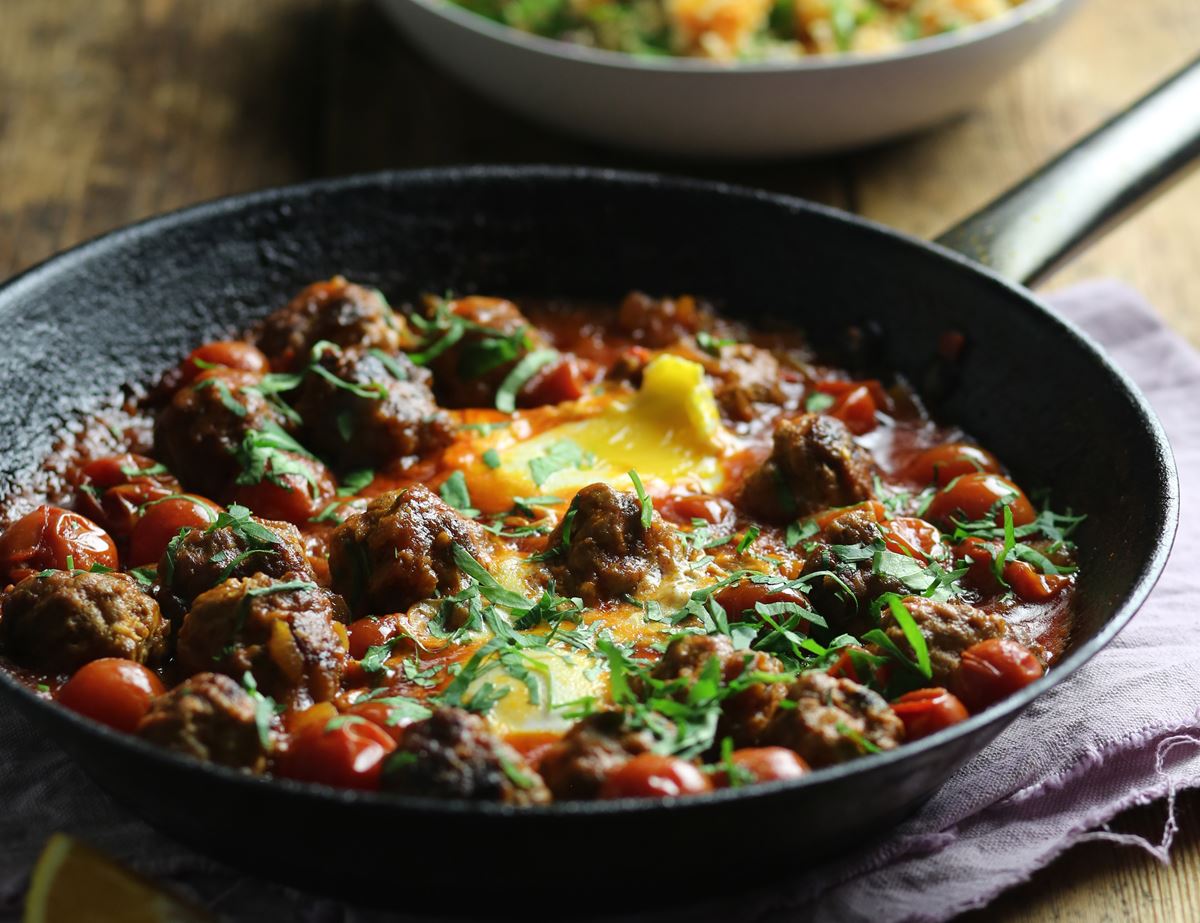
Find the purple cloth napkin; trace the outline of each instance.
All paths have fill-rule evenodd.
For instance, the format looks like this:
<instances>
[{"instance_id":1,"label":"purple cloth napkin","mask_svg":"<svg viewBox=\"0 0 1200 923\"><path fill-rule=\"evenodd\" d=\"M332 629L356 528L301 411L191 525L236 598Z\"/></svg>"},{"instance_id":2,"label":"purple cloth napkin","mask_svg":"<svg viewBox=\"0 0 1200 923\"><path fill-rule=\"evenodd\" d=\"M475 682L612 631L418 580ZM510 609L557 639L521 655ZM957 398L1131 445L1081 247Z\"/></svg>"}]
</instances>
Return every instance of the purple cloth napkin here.
<instances>
[{"instance_id":1,"label":"purple cloth napkin","mask_svg":"<svg viewBox=\"0 0 1200 923\"><path fill-rule=\"evenodd\" d=\"M1200 619L1196 619L1189 568L1200 552L1200 522L1193 517L1200 477L1200 356L1165 328L1139 295L1120 284L1096 281L1052 297L1055 306L1100 342L1140 385L1160 415L1173 443L1181 478L1184 518L1170 563L1149 602L1115 642L1069 680L1043 696L985 751L969 763L917 814L881 844L749 894L674 910L646 920L808 921L933 923L982 905L1042 867L1074 843L1099 839L1141 847L1165 863L1176 827L1171 809L1160 843L1108 831L1105 824L1125 808L1165 797L1171 807L1177 791L1200 784ZM51 831L68 830L145 874L174 884L228 919L352 923L408 919L344 905L242 876L158 834L111 803L79 770L14 714L0 718L0 882L0 915L16 917L31 865Z\"/></svg>"}]
</instances>

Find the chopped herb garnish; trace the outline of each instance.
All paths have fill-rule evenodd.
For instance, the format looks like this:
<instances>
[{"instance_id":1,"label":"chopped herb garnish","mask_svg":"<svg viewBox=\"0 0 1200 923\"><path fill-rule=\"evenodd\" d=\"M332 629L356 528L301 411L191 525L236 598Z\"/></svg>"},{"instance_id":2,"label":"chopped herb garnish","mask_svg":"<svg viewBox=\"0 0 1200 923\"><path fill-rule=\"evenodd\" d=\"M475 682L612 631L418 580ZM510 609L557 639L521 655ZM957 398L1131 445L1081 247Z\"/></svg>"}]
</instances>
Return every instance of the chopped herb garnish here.
<instances>
[{"instance_id":1,"label":"chopped herb garnish","mask_svg":"<svg viewBox=\"0 0 1200 923\"><path fill-rule=\"evenodd\" d=\"M489 448L483 453L482 458L483 462L491 469L498 469L501 465L501 459L498 451L494 448Z\"/></svg>"},{"instance_id":2,"label":"chopped herb garnish","mask_svg":"<svg viewBox=\"0 0 1200 923\"><path fill-rule=\"evenodd\" d=\"M806 396L805 403L805 410L810 413L821 413L832 407L835 402L834 397L823 392L815 391Z\"/></svg>"},{"instance_id":3,"label":"chopped herb garnish","mask_svg":"<svg viewBox=\"0 0 1200 923\"><path fill-rule=\"evenodd\" d=\"M526 354L513 368L504 379L497 391L495 402L496 409L510 414L515 410L517 393L543 367L557 359L559 354L554 350L535 350Z\"/></svg>"},{"instance_id":4,"label":"chopped herb garnish","mask_svg":"<svg viewBox=\"0 0 1200 923\"><path fill-rule=\"evenodd\" d=\"M522 610L530 608L532 604L522 595L504 587L467 551L456 542L452 547L454 559L459 568L478 583L480 592L495 604Z\"/></svg>"},{"instance_id":5,"label":"chopped herb garnish","mask_svg":"<svg viewBox=\"0 0 1200 923\"><path fill-rule=\"evenodd\" d=\"M372 469L361 469L346 474L341 480L341 485L337 491L338 496L343 497L356 495L369 486L374 481L375 473Z\"/></svg>"},{"instance_id":6,"label":"chopped herb garnish","mask_svg":"<svg viewBox=\"0 0 1200 923\"><path fill-rule=\"evenodd\" d=\"M556 441L548 447L543 455L529 461L531 476L535 484L540 487L554 474L569 467L586 468L592 463L590 457L574 440L564 438Z\"/></svg>"},{"instance_id":7,"label":"chopped herb garnish","mask_svg":"<svg viewBox=\"0 0 1200 923\"><path fill-rule=\"evenodd\" d=\"M735 345L737 341L731 338L724 338L716 337L708 331L701 330L696 333L696 341L698 346L706 352L715 357L719 357L721 349L726 346Z\"/></svg>"},{"instance_id":8,"label":"chopped herb garnish","mask_svg":"<svg viewBox=\"0 0 1200 923\"><path fill-rule=\"evenodd\" d=\"M473 518L479 516L479 511L471 506L471 500L465 477L462 471L454 471L443 483L439 489L440 496L450 506L460 511L463 515Z\"/></svg>"},{"instance_id":9,"label":"chopped herb garnish","mask_svg":"<svg viewBox=\"0 0 1200 923\"><path fill-rule=\"evenodd\" d=\"M737 553L741 554L745 552L761 534L761 528L755 525L751 525L746 531L736 548Z\"/></svg>"},{"instance_id":10,"label":"chopped herb garnish","mask_svg":"<svg viewBox=\"0 0 1200 923\"><path fill-rule=\"evenodd\" d=\"M647 529L651 526L654 509L652 501L645 489L640 477L636 471L631 469L628 474L635 488L641 507L641 524L643 529Z\"/></svg>"}]
</instances>

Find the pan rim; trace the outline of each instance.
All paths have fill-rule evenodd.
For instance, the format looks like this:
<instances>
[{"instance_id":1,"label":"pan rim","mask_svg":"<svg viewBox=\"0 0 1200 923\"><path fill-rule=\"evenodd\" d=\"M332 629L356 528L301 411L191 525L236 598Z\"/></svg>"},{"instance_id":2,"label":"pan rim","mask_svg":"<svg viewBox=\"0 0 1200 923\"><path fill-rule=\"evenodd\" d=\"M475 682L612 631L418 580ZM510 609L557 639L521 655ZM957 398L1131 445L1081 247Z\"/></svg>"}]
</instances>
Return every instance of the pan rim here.
<instances>
[{"instance_id":1,"label":"pan rim","mask_svg":"<svg viewBox=\"0 0 1200 923\"><path fill-rule=\"evenodd\" d=\"M805 212L857 228L860 232L886 238L913 253L954 264L959 272L974 273L1071 339L1120 386L1144 424L1159 462L1155 474L1162 527L1144 568L1098 632L1067 654L1048 674L1015 695L959 724L899 748L816 770L798 779L710 792L700 796L671 799L622 799L516 807L454 799L440 799L346 790L276 777L262 777L172 753L84 718L27 688L6 670L0 668L0 691L15 698L26 713L68 726L106 746L123 750L132 759L149 759L180 772L247 788L247 793L282 793L296 798L393 811L487 818L526 818L542 822L583 817L705 810L832 782L915 758L996 724L1006 724L1035 699L1068 678L1113 640L1142 606L1164 570L1179 523L1178 472L1165 430L1143 393L1088 334L1058 315L1037 295L959 253L851 213L791 196L729 183L605 168L535 164L531 165L476 165L372 172L314 180L217 198L168 212L103 233L37 263L0 285L0 311L39 285L147 237L244 210L250 212L308 196L339 193L360 188L444 185L452 188L473 183L581 183L663 189L685 194L754 201L793 212Z\"/></svg>"}]
</instances>

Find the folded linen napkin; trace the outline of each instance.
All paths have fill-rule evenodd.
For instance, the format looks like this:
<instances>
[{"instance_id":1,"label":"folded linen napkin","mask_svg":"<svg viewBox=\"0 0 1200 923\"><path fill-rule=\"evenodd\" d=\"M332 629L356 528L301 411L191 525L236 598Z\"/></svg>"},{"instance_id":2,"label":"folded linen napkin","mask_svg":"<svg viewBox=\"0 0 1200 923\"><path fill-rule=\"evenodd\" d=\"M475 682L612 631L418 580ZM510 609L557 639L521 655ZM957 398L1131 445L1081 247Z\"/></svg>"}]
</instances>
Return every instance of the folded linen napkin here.
<instances>
[{"instance_id":1,"label":"folded linen napkin","mask_svg":"<svg viewBox=\"0 0 1200 923\"><path fill-rule=\"evenodd\" d=\"M1168 568L1147 604L1115 642L1066 682L1044 695L986 750L965 766L923 809L880 844L752 893L672 910L645 920L800 921L940 921L984 904L1078 842L1095 838L1139 846L1165 862L1175 829L1172 811L1159 844L1106 830L1106 823L1125 808L1165 797L1171 805L1177 791L1200 784L1200 619L1194 618L1189 564L1200 554L1200 518L1193 517L1200 494L1200 356L1166 329L1138 294L1116 283L1096 281L1052 297L1055 307L1101 342L1145 391L1169 432L1180 471L1184 518ZM16 918L30 867L51 831L67 830L151 877L173 883L228 919L352 923L408 919L323 899L241 875L166 838L111 803L76 767L14 714L0 715L0 862L0 918Z\"/></svg>"}]
</instances>

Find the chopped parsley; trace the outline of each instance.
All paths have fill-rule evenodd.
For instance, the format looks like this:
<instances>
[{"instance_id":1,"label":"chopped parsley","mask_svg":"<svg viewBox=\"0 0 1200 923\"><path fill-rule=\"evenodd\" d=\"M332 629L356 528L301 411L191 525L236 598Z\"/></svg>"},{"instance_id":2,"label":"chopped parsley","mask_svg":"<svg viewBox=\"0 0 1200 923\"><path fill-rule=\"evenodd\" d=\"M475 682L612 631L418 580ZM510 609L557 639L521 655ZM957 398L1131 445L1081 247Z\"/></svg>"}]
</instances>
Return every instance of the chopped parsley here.
<instances>
[{"instance_id":1,"label":"chopped parsley","mask_svg":"<svg viewBox=\"0 0 1200 923\"><path fill-rule=\"evenodd\" d=\"M635 488L641 507L641 515L640 520L643 529L647 529L651 526L654 509L652 501L645 489L642 481L636 470L631 469L628 474Z\"/></svg>"}]
</instances>

